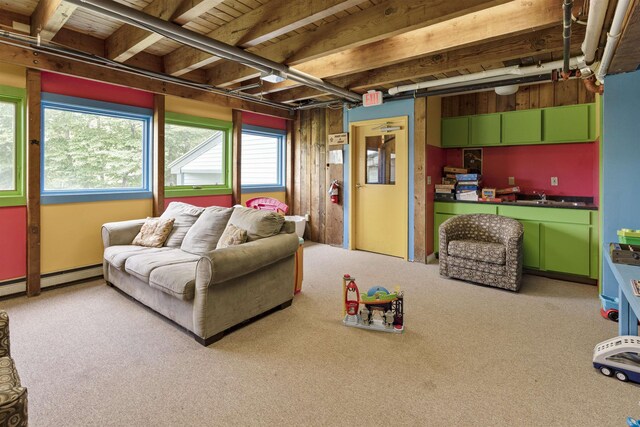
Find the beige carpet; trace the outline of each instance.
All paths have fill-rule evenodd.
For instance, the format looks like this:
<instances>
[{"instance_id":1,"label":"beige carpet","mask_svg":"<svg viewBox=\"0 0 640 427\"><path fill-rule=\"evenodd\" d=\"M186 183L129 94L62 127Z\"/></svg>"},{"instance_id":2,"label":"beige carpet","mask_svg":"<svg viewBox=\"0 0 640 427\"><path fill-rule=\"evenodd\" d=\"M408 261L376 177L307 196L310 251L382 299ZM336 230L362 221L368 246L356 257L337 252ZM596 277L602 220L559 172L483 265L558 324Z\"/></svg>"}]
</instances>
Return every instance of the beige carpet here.
<instances>
[{"instance_id":1,"label":"beige carpet","mask_svg":"<svg viewBox=\"0 0 640 427\"><path fill-rule=\"evenodd\" d=\"M601 376L590 366L593 345L616 334L616 324L599 317L596 287L527 276L520 294L439 278L437 265L410 264L398 259L310 243L305 250L304 288L291 307L247 325L207 348L200 346L181 329L99 281L49 291L34 299L17 298L0 302L11 316L12 351L24 384L28 387L31 426L186 426L275 425L300 426L381 425L444 426L462 425L489 426L624 426L626 416L640 417L640 387ZM341 323L341 278L344 273L352 273L360 287L401 285L405 292L406 330L403 336L344 327Z\"/></svg>"}]
</instances>

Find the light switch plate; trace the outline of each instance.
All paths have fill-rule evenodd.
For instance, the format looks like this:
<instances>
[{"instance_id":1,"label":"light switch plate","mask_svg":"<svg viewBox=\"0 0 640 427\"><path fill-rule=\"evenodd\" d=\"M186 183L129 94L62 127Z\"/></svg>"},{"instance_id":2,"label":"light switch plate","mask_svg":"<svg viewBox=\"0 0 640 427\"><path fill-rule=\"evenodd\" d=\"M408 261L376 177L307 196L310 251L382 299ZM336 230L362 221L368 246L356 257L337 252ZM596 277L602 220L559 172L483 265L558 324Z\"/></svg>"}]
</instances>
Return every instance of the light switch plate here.
<instances>
[{"instance_id":1,"label":"light switch plate","mask_svg":"<svg viewBox=\"0 0 640 427\"><path fill-rule=\"evenodd\" d=\"M431 176L427 176L427 185L431 185Z\"/></svg>"},{"instance_id":2,"label":"light switch plate","mask_svg":"<svg viewBox=\"0 0 640 427\"><path fill-rule=\"evenodd\" d=\"M551 177L551 186L558 186L558 178L556 177Z\"/></svg>"},{"instance_id":3,"label":"light switch plate","mask_svg":"<svg viewBox=\"0 0 640 427\"><path fill-rule=\"evenodd\" d=\"M508 177L508 185L515 185L515 177Z\"/></svg>"}]
</instances>

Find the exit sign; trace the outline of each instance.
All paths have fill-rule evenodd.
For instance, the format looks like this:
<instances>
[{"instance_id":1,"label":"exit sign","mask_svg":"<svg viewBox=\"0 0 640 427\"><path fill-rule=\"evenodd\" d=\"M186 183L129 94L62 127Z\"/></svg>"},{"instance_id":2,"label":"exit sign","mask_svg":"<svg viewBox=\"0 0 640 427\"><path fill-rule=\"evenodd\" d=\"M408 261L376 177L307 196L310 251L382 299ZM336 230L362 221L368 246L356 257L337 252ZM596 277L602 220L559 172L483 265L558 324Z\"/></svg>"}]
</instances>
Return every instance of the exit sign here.
<instances>
[{"instance_id":1,"label":"exit sign","mask_svg":"<svg viewBox=\"0 0 640 427\"><path fill-rule=\"evenodd\" d=\"M371 90L364 94L363 95L363 106L366 107L381 105L383 102L383 95L381 91L375 91Z\"/></svg>"}]
</instances>

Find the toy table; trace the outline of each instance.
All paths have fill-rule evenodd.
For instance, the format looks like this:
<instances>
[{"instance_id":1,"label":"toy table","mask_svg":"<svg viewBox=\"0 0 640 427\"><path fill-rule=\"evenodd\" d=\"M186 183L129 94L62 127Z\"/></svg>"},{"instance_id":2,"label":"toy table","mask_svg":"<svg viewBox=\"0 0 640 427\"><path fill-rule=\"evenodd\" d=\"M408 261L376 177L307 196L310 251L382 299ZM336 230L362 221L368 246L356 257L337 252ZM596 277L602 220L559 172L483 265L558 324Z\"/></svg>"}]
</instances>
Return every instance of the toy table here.
<instances>
[{"instance_id":1,"label":"toy table","mask_svg":"<svg viewBox=\"0 0 640 427\"><path fill-rule=\"evenodd\" d=\"M606 246L603 257L613 273L618 283L619 313L618 327L620 336L627 335L638 335L638 317L640 317L640 297L635 296L631 288L631 279L640 279L640 266L636 266L613 263Z\"/></svg>"}]
</instances>

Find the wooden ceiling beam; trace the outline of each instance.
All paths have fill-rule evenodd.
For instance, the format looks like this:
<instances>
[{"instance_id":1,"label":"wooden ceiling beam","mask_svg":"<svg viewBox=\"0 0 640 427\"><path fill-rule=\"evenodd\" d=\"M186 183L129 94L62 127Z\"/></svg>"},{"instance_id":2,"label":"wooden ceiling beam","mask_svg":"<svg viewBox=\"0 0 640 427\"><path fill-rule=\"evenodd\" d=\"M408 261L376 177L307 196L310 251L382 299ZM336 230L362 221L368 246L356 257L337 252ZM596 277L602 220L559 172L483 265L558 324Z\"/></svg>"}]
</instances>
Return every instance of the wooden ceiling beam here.
<instances>
[{"instance_id":1,"label":"wooden ceiling beam","mask_svg":"<svg viewBox=\"0 0 640 427\"><path fill-rule=\"evenodd\" d=\"M638 41L640 38L640 2L636 2L635 6L630 13L626 26L622 34L620 42L614 54L614 56L607 74L615 74L625 72L635 71L638 67L640 63L640 49Z\"/></svg>"},{"instance_id":2,"label":"wooden ceiling beam","mask_svg":"<svg viewBox=\"0 0 640 427\"><path fill-rule=\"evenodd\" d=\"M184 25L194 20L220 4L223 0L184 0L177 9L170 20L179 25Z\"/></svg>"},{"instance_id":3,"label":"wooden ceiling beam","mask_svg":"<svg viewBox=\"0 0 640 427\"><path fill-rule=\"evenodd\" d=\"M223 25L207 34L208 37L230 45L237 45L247 48L282 35L352 7L362 2L362 0L316 0L312 1L304 0L271 0L271 1ZM220 59L209 54L187 46L183 46L164 56L164 62L166 73L177 76L212 63Z\"/></svg>"},{"instance_id":4,"label":"wooden ceiling beam","mask_svg":"<svg viewBox=\"0 0 640 427\"><path fill-rule=\"evenodd\" d=\"M13 32L17 32L25 34L30 34L30 19L29 17L5 10L0 9L0 29Z\"/></svg>"},{"instance_id":5,"label":"wooden ceiling beam","mask_svg":"<svg viewBox=\"0 0 640 427\"><path fill-rule=\"evenodd\" d=\"M46 40L51 40L67 21L78 6L59 0L40 0L31 16L31 35L34 36L40 35L41 39Z\"/></svg>"},{"instance_id":6,"label":"wooden ceiling beam","mask_svg":"<svg viewBox=\"0 0 640 427\"><path fill-rule=\"evenodd\" d=\"M3 44L0 43L0 61L24 67L55 72L142 90L149 92L169 95L211 103L223 107L247 111L251 111L267 115L288 119L292 118L287 110L197 89L186 87L178 84L156 80L148 77L130 73L120 70L69 59L65 59L46 52L38 52L36 57L34 52L27 48Z\"/></svg>"},{"instance_id":7,"label":"wooden ceiling beam","mask_svg":"<svg viewBox=\"0 0 640 427\"><path fill-rule=\"evenodd\" d=\"M563 46L562 27L558 26L528 34L524 34L513 37L508 37L477 45L443 52L379 68L340 77L327 79L327 82L359 92L386 84L390 84L417 78L422 78L436 74L451 72L455 70L470 68L487 63L502 62L523 57L561 51ZM271 84L263 86L263 93L270 93L267 98L276 102L285 102L290 99L287 93L292 92L293 99L303 99L300 94L311 93L295 88L296 83L288 81L277 84ZM584 37L585 27L577 26L573 29L572 40L572 47L579 47Z\"/></svg>"},{"instance_id":8,"label":"wooden ceiling beam","mask_svg":"<svg viewBox=\"0 0 640 427\"><path fill-rule=\"evenodd\" d=\"M505 1L467 0L454 2L446 0L422 0L410 2L403 0L387 0L377 5L321 26L314 31L309 31L267 46L254 52L262 57L278 62L295 66L304 62L314 60L322 61L322 58L341 51L353 49L366 44L418 29L429 28L435 24L446 22L451 20ZM255 70L238 63L226 62L211 69L209 73L211 85L223 86L259 75Z\"/></svg>"}]
</instances>

